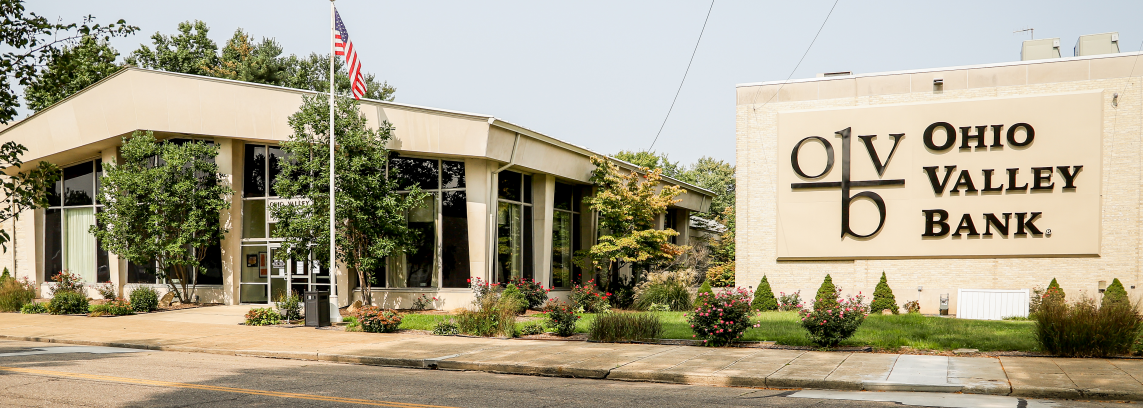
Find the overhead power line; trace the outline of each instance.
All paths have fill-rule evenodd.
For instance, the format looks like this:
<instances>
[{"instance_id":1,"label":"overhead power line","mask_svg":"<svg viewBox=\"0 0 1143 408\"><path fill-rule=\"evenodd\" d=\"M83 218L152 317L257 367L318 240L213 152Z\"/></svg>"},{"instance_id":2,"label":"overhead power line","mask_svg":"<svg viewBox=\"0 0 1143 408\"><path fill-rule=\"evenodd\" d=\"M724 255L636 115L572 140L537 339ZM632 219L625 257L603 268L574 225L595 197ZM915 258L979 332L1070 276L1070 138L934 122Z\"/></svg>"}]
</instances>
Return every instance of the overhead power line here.
<instances>
[{"instance_id":1,"label":"overhead power line","mask_svg":"<svg viewBox=\"0 0 1143 408\"><path fill-rule=\"evenodd\" d=\"M712 0L697 41L683 76L673 100L661 126L648 150L649 152L653 148L666 124L670 114L674 107L682 88L698 48L707 23L715 2L715 0Z\"/></svg>"},{"instance_id":2,"label":"overhead power line","mask_svg":"<svg viewBox=\"0 0 1143 408\"><path fill-rule=\"evenodd\" d=\"M840 0L835 0L835 2L831 8L813 39L794 68L783 83L779 87L777 91L767 101L762 104L764 106L777 96L784 85L790 80L812 48L812 47L820 35L833 11ZM750 105L754 105L760 92L759 92L755 94L755 96ZM758 107L752 108L756 111Z\"/></svg>"}]
</instances>

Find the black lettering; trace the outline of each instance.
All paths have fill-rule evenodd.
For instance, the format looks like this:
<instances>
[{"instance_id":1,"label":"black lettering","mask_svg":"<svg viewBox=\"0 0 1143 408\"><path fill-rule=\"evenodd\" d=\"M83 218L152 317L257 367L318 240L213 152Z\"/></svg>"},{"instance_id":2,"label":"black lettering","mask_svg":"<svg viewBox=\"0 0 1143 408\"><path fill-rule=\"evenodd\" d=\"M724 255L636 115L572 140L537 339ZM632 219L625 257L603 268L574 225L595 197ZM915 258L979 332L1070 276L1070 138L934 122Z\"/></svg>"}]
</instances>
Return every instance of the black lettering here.
<instances>
[{"instance_id":1,"label":"black lettering","mask_svg":"<svg viewBox=\"0 0 1143 408\"><path fill-rule=\"evenodd\" d=\"M923 140L926 147L931 150L942 151L949 149L955 144L956 130L952 125L946 122L935 122L926 128L923 134ZM933 136L934 130L939 127L945 129L946 139L942 145L936 145L933 140Z\"/></svg>"},{"instance_id":2,"label":"black lettering","mask_svg":"<svg viewBox=\"0 0 1143 408\"><path fill-rule=\"evenodd\" d=\"M1065 182L1063 189L1076 189L1074 183L1076 175L1082 170L1083 166L1079 165L1080 166L1070 166L1073 171L1069 172L1069 166L1057 166L1057 168L1060 172Z\"/></svg>"},{"instance_id":3,"label":"black lettering","mask_svg":"<svg viewBox=\"0 0 1143 408\"><path fill-rule=\"evenodd\" d=\"M977 148L985 147L986 144L984 139L987 126L976 126L976 134L974 135L969 133L972 127L967 126L965 127L960 127L961 133L961 142L960 149L970 149L969 142L971 140L975 140Z\"/></svg>"},{"instance_id":4,"label":"black lettering","mask_svg":"<svg viewBox=\"0 0 1143 408\"><path fill-rule=\"evenodd\" d=\"M962 186L964 186L965 193L970 192L976 192L978 191L975 187L972 181L968 170L962 170L956 182L950 191L960 191Z\"/></svg>"},{"instance_id":5,"label":"black lettering","mask_svg":"<svg viewBox=\"0 0 1143 408\"><path fill-rule=\"evenodd\" d=\"M993 235L990 228L995 227L998 232L1003 236L1007 236L1009 232L1009 224L1012 213L1003 213L1004 220L1003 225L1000 221L994 214L990 213L984 214L986 222L986 229L983 235L988 236Z\"/></svg>"},{"instance_id":6,"label":"black lettering","mask_svg":"<svg viewBox=\"0 0 1143 408\"><path fill-rule=\"evenodd\" d=\"M955 235L962 235L962 230L968 230L968 236L978 236L980 235L975 228L974 224L969 214L964 214L954 234Z\"/></svg>"},{"instance_id":7,"label":"black lettering","mask_svg":"<svg viewBox=\"0 0 1143 408\"><path fill-rule=\"evenodd\" d=\"M950 227L946 221L948 220L948 212L944 210L922 210L926 221L925 232L921 235L924 237L941 237L947 235L949 232ZM934 227L938 227L939 230L934 231Z\"/></svg>"},{"instance_id":8,"label":"black lettering","mask_svg":"<svg viewBox=\"0 0 1143 408\"><path fill-rule=\"evenodd\" d=\"M877 136L875 135L857 136L862 140L879 176L882 176L885 169L892 158L899 144L900 139L905 135L902 133L898 134L892 134L888 135L893 139L893 146L889 155L884 163L881 162L871 140Z\"/></svg>"},{"instance_id":9,"label":"black lettering","mask_svg":"<svg viewBox=\"0 0 1143 408\"><path fill-rule=\"evenodd\" d=\"M993 143L989 146L994 148L999 147L1003 147L1002 141L1002 131L1004 124L998 125L991 125L993 132Z\"/></svg>"},{"instance_id":10,"label":"black lettering","mask_svg":"<svg viewBox=\"0 0 1143 408\"><path fill-rule=\"evenodd\" d=\"M1052 168L1050 167L1032 167L1033 181L1032 190L1052 190L1054 187L1054 183L1051 184ZM1045 186L1045 182L1051 183Z\"/></svg>"},{"instance_id":11,"label":"black lettering","mask_svg":"<svg viewBox=\"0 0 1143 408\"><path fill-rule=\"evenodd\" d=\"M816 136L810 136L799 141L792 150L791 163L793 169L798 176L805 178L812 179L821 177L828 173L832 168L834 164L834 153L831 143L822 137ZM800 149L804 143L811 140L816 140L822 143L825 148L827 161L825 168L820 174L813 176L806 175L801 169L798 158Z\"/></svg>"},{"instance_id":12,"label":"black lettering","mask_svg":"<svg viewBox=\"0 0 1143 408\"><path fill-rule=\"evenodd\" d=\"M1032 143L1034 139L1034 130L1028 123L1018 123L1009 128L1007 135L1007 140L1009 145L1017 147L1023 147ZM1016 142L1016 128L1024 128L1026 133L1026 139L1022 142Z\"/></svg>"},{"instance_id":13,"label":"black lettering","mask_svg":"<svg viewBox=\"0 0 1143 408\"><path fill-rule=\"evenodd\" d=\"M1028 230L1034 235L1043 235L1042 231L1037 228L1033 223L1042 213L1040 212L1032 212L1030 217L1025 220L1028 213L1016 213L1017 231L1014 235L1023 236L1028 235Z\"/></svg>"},{"instance_id":14,"label":"black lettering","mask_svg":"<svg viewBox=\"0 0 1143 408\"><path fill-rule=\"evenodd\" d=\"M1005 191L1027 191L1028 185L1026 182L1023 186L1017 187L1016 184L1016 176L1018 172L1019 168L1010 168L1005 170L1007 170L1009 182L1009 186Z\"/></svg>"},{"instance_id":15,"label":"black lettering","mask_svg":"<svg viewBox=\"0 0 1143 408\"><path fill-rule=\"evenodd\" d=\"M944 192L952 172L958 167L954 165L952 166L945 166L946 173L942 181L938 181L938 177L936 172L938 168L937 166L923 167L929 178L935 194L940 195Z\"/></svg>"},{"instance_id":16,"label":"black lettering","mask_svg":"<svg viewBox=\"0 0 1143 408\"><path fill-rule=\"evenodd\" d=\"M886 207L882 198L874 192L870 191L863 191L843 200L842 219L842 237L848 234L858 238L869 238L876 234L883 228L886 217ZM861 197L868 198L877 206L879 213L879 223L876 229L872 232L865 235L857 234L850 229L849 217L850 207L854 199Z\"/></svg>"},{"instance_id":17,"label":"black lettering","mask_svg":"<svg viewBox=\"0 0 1143 408\"><path fill-rule=\"evenodd\" d=\"M982 171L984 175L984 188L981 189L981 192L998 192L1003 190L1004 185L1002 184L996 187L992 187L992 178L994 169L984 169Z\"/></svg>"}]
</instances>

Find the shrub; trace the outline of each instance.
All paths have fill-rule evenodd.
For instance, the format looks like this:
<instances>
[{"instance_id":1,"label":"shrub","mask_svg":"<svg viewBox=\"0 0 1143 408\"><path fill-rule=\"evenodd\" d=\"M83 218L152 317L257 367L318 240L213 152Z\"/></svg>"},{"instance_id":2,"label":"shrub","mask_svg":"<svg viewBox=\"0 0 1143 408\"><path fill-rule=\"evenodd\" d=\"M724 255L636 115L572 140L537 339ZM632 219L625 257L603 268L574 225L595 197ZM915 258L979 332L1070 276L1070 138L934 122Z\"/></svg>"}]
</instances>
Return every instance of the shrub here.
<instances>
[{"instance_id":1,"label":"shrub","mask_svg":"<svg viewBox=\"0 0 1143 408\"><path fill-rule=\"evenodd\" d=\"M57 283L50 290L50 295L54 298L57 293L64 292L84 293L84 283L82 278L77 274L73 274L65 270L58 273L52 276L52 280Z\"/></svg>"},{"instance_id":2,"label":"shrub","mask_svg":"<svg viewBox=\"0 0 1143 408\"><path fill-rule=\"evenodd\" d=\"M1104 291L1101 304L1101 308L1110 306L1111 304L1122 303L1130 307L1130 302L1127 294L1121 282L1115 277L1111 283Z\"/></svg>"},{"instance_id":3,"label":"shrub","mask_svg":"<svg viewBox=\"0 0 1143 408\"><path fill-rule=\"evenodd\" d=\"M778 310L778 302L773 293L770 285L766 276L764 275L760 282L758 287L755 293L753 301L751 305L755 311L769 311Z\"/></svg>"},{"instance_id":4,"label":"shrub","mask_svg":"<svg viewBox=\"0 0 1143 408\"><path fill-rule=\"evenodd\" d=\"M918 300L913 300L905 303L904 307L907 313L916 314L920 313L920 306Z\"/></svg>"},{"instance_id":5,"label":"shrub","mask_svg":"<svg viewBox=\"0 0 1143 408\"><path fill-rule=\"evenodd\" d=\"M634 298L635 292L633 286L621 285L616 288L614 294L609 300L609 307L625 309L631 308L634 302Z\"/></svg>"},{"instance_id":6,"label":"shrub","mask_svg":"<svg viewBox=\"0 0 1143 408\"><path fill-rule=\"evenodd\" d=\"M25 304L20 308L20 313L27 314L42 314L49 313L47 308L45 304L41 303L30 302Z\"/></svg>"},{"instance_id":7,"label":"shrub","mask_svg":"<svg viewBox=\"0 0 1143 408\"><path fill-rule=\"evenodd\" d=\"M702 339L705 346L721 346L726 345L740 338L751 325L750 320L752 293L740 287L728 292L699 297L694 311L685 315L695 334L691 337Z\"/></svg>"},{"instance_id":8,"label":"shrub","mask_svg":"<svg viewBox=\"0 0 1143 408\"><path fill-rule=\"evenodd\" d=\"M11 277L0 280L0 311L5 312L13 312L20 311L23 306L33 301L35 297L35 289L33 284L25 277L22 281Z\"/></svg>"},{"instance_id":9,"label":"shrub","mask_svg":"<svg viewBox=\"0 0 1143 408\"><path fill-rule=\"evenodd\" d=\"M528 307L528 302L525 297L514 284L508 284L507 286L501 294L500 300L507 309L518 315L525 313Z\"/></svg>"},{"instance_id":10,"label":"shrub","mask_svg":"<svg viewBox=\"0 0 1143 408\"><path fill-rule=\"evenodd\" d=\"M667 271L648 274L647 280L636 287L634 307L641 310L651 310L651 306L655 304L664 305L670 310L681 311L692 309L693 304L689 290L689 283L691 279L687 271Z\"/></svg>"},{"instance_id":11,"label":"shrub","mask_svg":"<svg viewBox=\"0 0 1143 408\"><path fill-rule=\"evenodd\" d=\"M95 287L100 294L104 300L114 300L119 298L117 293L116 288L111 282L106 282L102 284Z\"/></svg>"},{"instance_id":12,"label":"shrub","mask_svg":"<svg viewBox=\"0 0 1143 408\"><path fill-rule=\"evenodd\" d=\"M276 325L281 323L281 316L277 311L272 308L267 307L265 308L251 308L245 315L245 325L250 326L261 326Z\"/></svg>"},{"instance_id":13,"label":"shrub","mask_svg":"<svg viewBox=\"0 0 1143 408\"><path fill-rule=\"evenodd\" d=\"M521 278L512 278L509 283L514 284L517 288L524 296L527 301L527 309L537 309L541 308L547 299L547 296L550 289L546 289L535 279L526 280Z\"/></svg>"},{"instance_id":14,"label":"shrub","mask_svg":"<svg viewBox=\"0 0 1143 408\"><path fill-rule=\"evenodd\" d=\"M149 312L157 310L159 297L157 291L150 287L144 286L133 289L130 295L130 303L135 312Z\"/></svg>"},{"instance_id":15,"label":"shrub","mask_svg":"<svg viewBox=\"0 0 1143 408\"><path fill-rule=\"evenodd\" d=\"M671 307L665 304L653 303L645 309L648 311L653 312L667 312L671 311Z\"/></svg>"},{"instance_id":16,"label":"shrub","mask_svg":"<svg viewBox=\"0 0 1143 408\"><path fill-rule=\"evenodd\" d=\"M1045 298L1051 298L1057 300L1062 301L1066 300L1066 295L1062 288L1060 287L1055 278L1053 278L1049 285L1044 294Z\"/></svg>"},{"instance_id":17,"label":"shrub","mask_svg":"<svg viewBox=\"0 0 1143 408\"><path fill-rule=\"evenodd\" d=\"M894 315L900 312L893 293L887 282L886 274L883 272L882 276L874 291L874 296L869 308L869 313L880 313L884 310L889 309Z\"/></svg>"},{"instance_id":18,"label":"shrub","mask_svg":"<svg viewBox=\"0 0 1143 408\"><path fill-rule=\"evenodd\" d=\"M287 321L298 320L302 318L302 301L300 297L297 293L293 293L288 296L283 293L275 304L282 318Z\"/></svg>"},{"instance_id":19,"label":"shrub","mask_svg":"<svg viewBox=\"0 0 1143 408\"><path fill-rule=\"evenodd\" d=\"M832 277L828 274L824 278L823 282L815 296L814 301L814 307L816 310L818 302L836 303L838 300L837 294L838 290L832 282Z\"/></svg>"},{"instance_id":20,"label":"shrub","mask_svg":"<svg viewBox=\"0 0 1143 408\"><path fill-rule=\"evenodd\" d=\"M575 284L571 294L571 301L575 309L581 312L594 313L600 313L610 310L609 298L611 297L611 293L604 293L597 290L595 284L595 280L591 279L583 286Z\"/></svg>"},{"instance_id":21,"label":"shrub","mask_svg":"<svg viewBox=\"0 0 1143 408\"><path fill-rule=\"evenodd\" d=\"M1043 350L1054 355L1073 357L1107 357L1129 353L1143 326L1143 320L1137 306L1133 307L1128 303L1114 302L1104 307L1098 307L1094 299L1085 296L1073 305L1060 301L1044 301L1035 317L1037 338Z\"/></svg>"},{"instance_id":22,"label":"shrub","mask_svg":"<svg viewBox=\"0 0 1143 408\"><path fill-rule=\"evenodd\" d=\"M588 333L589 340L605 342L635 341L662 337L663 329L659 315L652 313L610 313L597 315L590 323Z\"/></svg>"},{"instance_id":23,"label":"shrub","mask_svg":"<svg viewBox=\"0 0 1143 408\"><path fill-rule=\"evenodd\" d=\"M802 312L802 324L809 332L809 337L812 342L823 347L835 347L842 341L852 336L864 321L868 311L867 307L863 305L863 296L859 294L855 297L842 298L836 293L833 299L821 297L816 301L812 310Z\"/></svg>"},{"instance_id":24,"label":"shrub","mask_svg":"<svg viewBox=\"0 0 1143 408\"><path fill-rule=\"evenodd\" d=\"M471 278L467 280L475 298L475 302L479 304L487 295L498 292L499 287L492 283L483 281L481 278Z\"/></svg>"},{"instance_id":25,"label":"shrub","mask_svg":"<svg viewBox=\"0 0 1143 408\"><path fill-rule=\"evenodd\" d=\"M459 330L457 324L450 320L444 320L436 323L432 331L432 335L445 336L450 336L459 334Z\"/></svg>"},{"instance_id":26,"label":"shrub","mask_svg":"<svg viewBox=\"0 0 1143 408\"><path fill-rule=\"evenodd\" d=\"M343 316L342 322L346 324L346 328L345 331L350 332L360 332L361 330L360 325L355 316L349 315L351 316Z\"/></svg>"},{"instance_id":27,"label":"shrub","mask_svg":"<svg viewBox=\"0 0 1143 408\"><path fill-rule=\"evenodd\" d=\"M800 291L797 291L788 295L783 292L780 295L778 299L778 311L798 311L802 310L804 306L800 297Z\"/></svg>"},{"instance_id":28,"label":"shrub","mask_svg":"<svg viewBox=\"0 0 1143 408\"><path fill-rule=\"evenodd\" d=\"M374 306L365 306L357 310L354 315L362 331L372 333L389 333L397 331L402 319L400 315L393 311L379 308Z\"/></svg>"},{"instance_id":29,"label":"shrub","mask_svg":"<svg viewBox=\"0 0 1143 408\"><path fill-rule=\"evenodd\" d=\"M3 271L0 275L0 283L8 279L11 279L12 277L7 267L4 267Z\"/></svg>"},{"instance_id":30,"label":"shrub","mask_svg":"<svg viewBox=\"0 0 1143 408\"><path fill-rule=\"evenodd\" d=\"M485 337L499 336L504 337L511 337L514 333L516 311L508 308L506 303L500 301L500 296L491 295L483 297L477 305L477 310L462 310L456 317L457 326L461 333Z\"/></svg>"},{"instance_id":31,"label":"shrub","mask_svg":"<svg viewBox=\"0 0 1143 408\"><path fill-rule=\"evenodd\" d=\"M90 316L121 316L134 314L130 304L126 299L115 299L102 304L90 306Z\"/></svg>"},{"instance_id":32,"label":"shrub","mask_svg":"<svg viewBox=\"0 0 1143 408\"><path fill-rule=\"evenodd\" d=\"M735 285L735 262L728 262L726 263L709 268L706 273L706 282L710 282L711 286L718 287L731 287Z\"/></svg>"},{"instance_id":33,"label":"shrub","mask_svg":"<svg viewBox=\"0 0 1143 408\"><path fill-rule=\"evenodd\" d=\"M1030 295L1029 304L1029 316L1031 317L1035 315L1039 310L1044 298L1045 289L1038 287L1033 287Z\"/></svg>"},{"instance_id":34,"label":"shrub","mask_svg":"<svg viewBox=\"0 0 1143 408\"><path fill-rule=\"evenodd\" d=\"M575 334L576 322L582 317L576 314L572 305L558 301L551 301L544 307L547 313L546 317L548 325L557 335L565 337Z\"/></svg>"},{"instance_id":35,"label":"shrub","mask_svg":"<svg viewBox=\"0 0 1143 408\"><path fill-rule=\"evenodd\" d=\"M435 297L430 298L425 294L420 294L413 302L412 309L419 311L428 310L433 308L435 303L438 299Z\"/></svg>"},{"instance_id":36,"label":"shrub","mask_svg":"<svg viewBox=\"0 0 1143 408\"><path fill-rule=\"evenodd\" d=\"M696 294L696 302L701 302L705 296L713 295L713 291L709 281L704 281L698 290Z\"/></svg>"},{"instance_id":37,"label":"shrub","mask_svg":"<svg viewBox=\"0 0 1143 408\"><path fill-rule=\"evenodd\" d=\"M85 295L77 292L64 291L56 293L49 303L47 308L51 314L61 315L64 314L87 314L89 311L89 302Z\"/></svg>"},{"instance_id":38,"label":"shrub","mask_svg":"<svg viewBox=\"0 0 1143 408\"><path fill-rule=\"evenodd\" d=\"M520 335L533 335L542 334L545 332L542 323L533 321L525 323L519 326L519 331Z\"/></svg>"}]
</instances>

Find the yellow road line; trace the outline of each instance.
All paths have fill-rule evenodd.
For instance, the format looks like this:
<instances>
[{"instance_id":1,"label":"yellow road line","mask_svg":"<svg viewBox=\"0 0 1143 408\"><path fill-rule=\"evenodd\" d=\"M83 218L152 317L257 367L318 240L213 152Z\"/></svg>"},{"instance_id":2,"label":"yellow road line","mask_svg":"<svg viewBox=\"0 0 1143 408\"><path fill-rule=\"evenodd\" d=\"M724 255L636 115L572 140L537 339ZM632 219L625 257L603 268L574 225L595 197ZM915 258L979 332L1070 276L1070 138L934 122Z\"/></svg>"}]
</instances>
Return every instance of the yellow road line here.
<instances>
[{"instance_id":1,"label":"yellow road line","mask_svg":"<svg viewBox=\"0 0 1143 408\"><path fill-rule=\"evenodd\" d=\"M163 387L182 388L265 396L311 400L318 401L389 407L412 408L450 408L441 406L395 402L326 396L310 394L291 393L196 384L109 376L55 371L25 368L7 367L0 366L0 371L81 379Z\"/></svg>"}]
</instances>

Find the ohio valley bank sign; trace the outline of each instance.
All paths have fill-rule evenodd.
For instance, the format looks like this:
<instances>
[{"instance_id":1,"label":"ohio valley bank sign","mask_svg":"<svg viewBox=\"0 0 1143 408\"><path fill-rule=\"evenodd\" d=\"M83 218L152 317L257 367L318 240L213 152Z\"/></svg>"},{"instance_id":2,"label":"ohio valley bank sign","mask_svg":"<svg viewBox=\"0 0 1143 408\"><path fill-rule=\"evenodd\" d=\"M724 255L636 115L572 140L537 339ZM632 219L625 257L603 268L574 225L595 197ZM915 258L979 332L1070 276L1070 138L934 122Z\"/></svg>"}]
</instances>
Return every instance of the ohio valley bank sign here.
<instances>
[{"instance_id":1,"label":"ohio valley bank sign","mask_svg":"<svg viewBox=\"0 0 1143 408\"><path fill-rule=\"evenodd\" d=\"M938 257L1048 256L1098 255L1101 235L1102 94L1098 91L1008 98L993 98L780 112L778 118L777 219L778 259Z\"/></svg>"}]
</instances>

